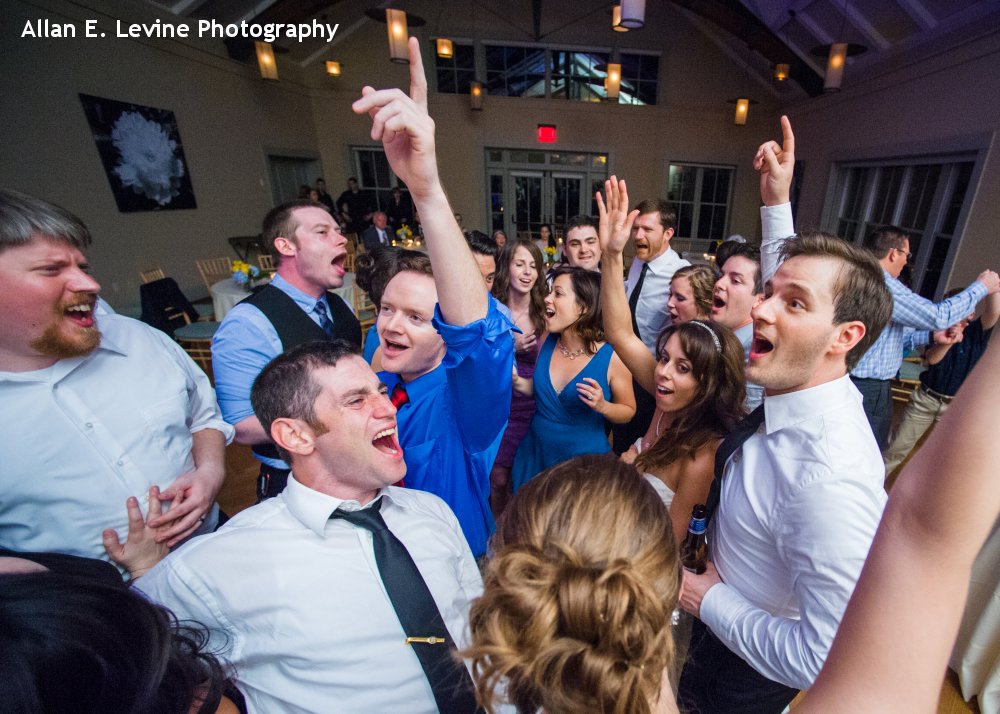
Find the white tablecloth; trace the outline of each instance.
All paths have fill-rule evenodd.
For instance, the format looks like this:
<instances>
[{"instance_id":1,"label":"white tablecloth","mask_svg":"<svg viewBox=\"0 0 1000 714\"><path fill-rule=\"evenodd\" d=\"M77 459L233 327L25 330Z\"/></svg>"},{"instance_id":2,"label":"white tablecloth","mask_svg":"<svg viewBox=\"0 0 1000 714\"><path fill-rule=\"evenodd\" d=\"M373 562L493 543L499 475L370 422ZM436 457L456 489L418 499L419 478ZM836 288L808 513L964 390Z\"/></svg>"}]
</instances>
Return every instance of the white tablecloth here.
<instances>
[{"instance_id":1,"label":"white tablecloth","mask_svg":"<svg viewBox=\"0 0 1000 714\"><path fill-rule=\"evenodd\" d=\"M976 696L982 714L1000 714L1000 519L991 535L974 563L966 607L951 660L951 668L958 673L963 696L967 701Z\"/></svg>"},{"instance_id":2,"label":"white tablecloth","mask_svg":"<svg viewBox=\"0 0 1000 714\"><path fill-rule=\"evenodd\" d=\"M210 293L212 297L216 321L221 322L225 315L238 303L250 295L244 286L236 284L231 278L226 278L215 283L211 286ZM353 308L353 287L355 280L355 273L345 273L343 286L332 291L339 295Z\"/></svg>"}]
</instances>

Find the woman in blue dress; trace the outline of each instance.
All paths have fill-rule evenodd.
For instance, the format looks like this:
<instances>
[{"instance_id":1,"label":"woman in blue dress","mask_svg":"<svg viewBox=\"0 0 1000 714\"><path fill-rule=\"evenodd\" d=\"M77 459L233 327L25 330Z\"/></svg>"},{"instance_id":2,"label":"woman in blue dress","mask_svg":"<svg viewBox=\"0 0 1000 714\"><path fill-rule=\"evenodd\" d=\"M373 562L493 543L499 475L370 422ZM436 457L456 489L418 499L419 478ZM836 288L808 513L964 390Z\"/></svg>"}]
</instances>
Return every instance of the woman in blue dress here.
<instances>
[{"instance_id":1,"label":"woman in blue dress","mask_svg":"<svg viewBox=\"0 0 1000 714\"><path fill-rule=\"evenodd\" d=\"M513 465L513 488L515 492L540 471L577 455L610 452L610 446L605 429L605 421L624 424L634 416L635 404L631 374L604 339L600 303L600 277L597 273L578 268L564 267L555 272L551 292L546 299L545 323L548 334L539 353L533 379L514 376L514 388L521 393L535 398L536 408L528 434L520 444Z\"/></svg>"}]
</instances>

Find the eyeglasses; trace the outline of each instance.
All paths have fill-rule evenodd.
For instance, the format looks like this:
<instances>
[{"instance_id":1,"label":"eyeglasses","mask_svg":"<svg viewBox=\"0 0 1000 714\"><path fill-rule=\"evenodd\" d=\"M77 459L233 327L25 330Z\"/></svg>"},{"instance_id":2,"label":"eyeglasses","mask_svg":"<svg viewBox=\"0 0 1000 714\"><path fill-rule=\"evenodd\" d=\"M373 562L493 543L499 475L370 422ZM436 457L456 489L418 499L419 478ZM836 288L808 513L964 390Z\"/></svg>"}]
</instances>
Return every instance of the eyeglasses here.
<instances>
[{"instance_id":1,"label":"eyeglasses","mask_svg":"<svg viewBox=\"0 0 1000 714\"><path fill-rule=\"evenodd\" d=\"M908 251L904 251L901 249L895 249L897 252L904 253L905 256L907 261L909 261L912 259L913 255L912 253Z\"/></svg>"}]
</instances>

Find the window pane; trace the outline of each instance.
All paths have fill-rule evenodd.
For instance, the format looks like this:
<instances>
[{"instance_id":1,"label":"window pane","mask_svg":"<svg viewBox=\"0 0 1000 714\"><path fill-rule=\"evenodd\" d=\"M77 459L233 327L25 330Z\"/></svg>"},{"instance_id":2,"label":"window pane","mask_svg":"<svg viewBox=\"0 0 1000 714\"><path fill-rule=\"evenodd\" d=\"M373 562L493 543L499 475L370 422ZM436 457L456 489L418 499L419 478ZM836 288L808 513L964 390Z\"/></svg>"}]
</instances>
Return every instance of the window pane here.
<instances>
[{"instance_id":1,"label":"window pane","mask_svg":"<svg viewBox=\"0 0 1000 714\"><path fill-rule=\"evenodd\" d=\"M971 178L973 162L966 162L958 164L956 168L957 174L951 200L949 203L942 229L942 232L949 235L954 233L957 222Z\"/></svg>"}]
</instances>

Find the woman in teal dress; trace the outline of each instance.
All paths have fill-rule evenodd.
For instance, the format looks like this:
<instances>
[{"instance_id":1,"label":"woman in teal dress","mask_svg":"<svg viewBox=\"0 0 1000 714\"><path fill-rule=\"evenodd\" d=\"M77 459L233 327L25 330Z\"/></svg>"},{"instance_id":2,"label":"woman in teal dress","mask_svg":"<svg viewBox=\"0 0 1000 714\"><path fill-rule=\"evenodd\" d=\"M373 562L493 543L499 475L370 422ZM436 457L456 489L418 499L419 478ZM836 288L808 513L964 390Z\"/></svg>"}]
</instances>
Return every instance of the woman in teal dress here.
<instances>
[{"instance_id":1,"label":"woman in teal dress","mask_svg":"<svg viewBox=\"0 0 1000 714\"><path fill-rule=\"evenodd\" d=\"M532 380L514 376L514 387L519 393L534 397L536 405L529 432L519 446L513 465L513 488L515 492L540 471L578 455L611 451L605 428L605 420L615 423L626 423L635 413L635 404L631 374L604 339L600 305L600 276L596 273L578 268L565 267L555 270L551 292L546 299L545 323L548 334L541 348Z\"/></svg>"}]
</instances>

